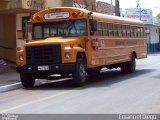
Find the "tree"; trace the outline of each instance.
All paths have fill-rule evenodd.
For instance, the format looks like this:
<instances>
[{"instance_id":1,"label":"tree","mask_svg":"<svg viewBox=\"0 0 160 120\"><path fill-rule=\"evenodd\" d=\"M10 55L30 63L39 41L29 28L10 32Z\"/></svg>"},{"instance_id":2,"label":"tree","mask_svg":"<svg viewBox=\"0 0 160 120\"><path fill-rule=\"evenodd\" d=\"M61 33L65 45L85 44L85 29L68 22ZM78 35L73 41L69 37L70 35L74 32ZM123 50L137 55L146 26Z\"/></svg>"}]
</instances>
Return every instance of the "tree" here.
<instances>
[{"instance_id":1,"label":"tree","mask_svg":"<svg viewBox=\"0 0 160 120\"><path fill-rule=\"evenodd\" d=\"M95 11L95 1L97 0L73 0L74 6L75 7L77 7L87 9L93 11Z\"/></svg>"},{"instance_id":2,"label":"tree","mask_svg":"<svg viewBox=\"0 0 160 120\"><path fill-rule=\"evenodd\" d=\"M157 14L156 19L156 23L159 27L160 25L160 12L159 14Z\"/></svg>"},{"instance_id":3,"label":"tree","mask_svg":"<svg viewBox=\"0 0 160 120\"><path fill-rule=\"evenodd\" d=\"M160 12L159 15L158 13L156 17L159 19L160 19Z\"/></svg>"}]
</instances>

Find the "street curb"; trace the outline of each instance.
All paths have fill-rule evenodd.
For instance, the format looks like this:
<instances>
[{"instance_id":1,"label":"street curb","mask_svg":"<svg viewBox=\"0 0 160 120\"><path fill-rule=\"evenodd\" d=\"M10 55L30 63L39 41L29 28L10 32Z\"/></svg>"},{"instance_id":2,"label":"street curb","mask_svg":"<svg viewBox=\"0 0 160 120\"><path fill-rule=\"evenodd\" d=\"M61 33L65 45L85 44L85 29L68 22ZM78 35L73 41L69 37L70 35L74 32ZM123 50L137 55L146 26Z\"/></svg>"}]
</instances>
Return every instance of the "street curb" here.
<instances>
[{"instance_id":1,"label":"street curb","mask_svg":"<svg viewBox=\"0 0 160 120\"><path fill-rule=\"evenodd\" d=\"M19 83L15 83L13 84L7 85L0 87L0 93L5 92L12 90L18 89L23 87L22 86L21 82L17 82Z\"/></svg>"}]
</instances>

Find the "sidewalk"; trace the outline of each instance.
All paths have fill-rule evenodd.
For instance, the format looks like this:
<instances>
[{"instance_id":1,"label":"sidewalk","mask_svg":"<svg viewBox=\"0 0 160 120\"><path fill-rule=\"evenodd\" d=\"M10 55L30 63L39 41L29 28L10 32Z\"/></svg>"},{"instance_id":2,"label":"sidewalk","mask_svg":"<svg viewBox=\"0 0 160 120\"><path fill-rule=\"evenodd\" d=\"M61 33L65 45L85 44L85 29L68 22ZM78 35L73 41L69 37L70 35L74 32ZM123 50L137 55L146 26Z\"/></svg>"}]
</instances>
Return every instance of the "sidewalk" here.
<instances>
[{"instance_id":1,"label":"sidewalk","mask_svg":"<svg viewBox=\"0 0 160 120\"><path fill-rule=\"evenodd\" d=\"M16 72L16 65L13 63L5 62L8 64L6 65L0 64L0 87L12 84L19 82L20 82L19 74Z\"/></svg>"}]
</instances>

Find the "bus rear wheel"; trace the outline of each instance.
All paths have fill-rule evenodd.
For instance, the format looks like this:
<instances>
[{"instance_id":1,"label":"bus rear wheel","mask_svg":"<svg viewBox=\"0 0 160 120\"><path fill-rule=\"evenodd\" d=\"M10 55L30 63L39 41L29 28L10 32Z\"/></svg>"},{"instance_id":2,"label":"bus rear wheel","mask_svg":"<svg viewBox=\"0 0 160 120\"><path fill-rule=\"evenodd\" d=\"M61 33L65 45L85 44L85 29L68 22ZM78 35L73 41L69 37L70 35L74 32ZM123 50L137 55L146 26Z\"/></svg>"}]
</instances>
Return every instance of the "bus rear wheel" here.
<instances>
[{"instance_id":1,"label":"bus rear wheel","mask_svg":"<svg viewBox=\"0 0 160 120\"><path fill-rule=\"evenodd\" d=\"M23 86L23 87L27 89L27 88L31 88L34 87L35 81L35 79L33 75L31 74L20 74L20 79Z\"/></svg>"},{"instance_id":2,"label":"bus rear wheel","mask_svg":"<svg viewBox=\"0 0 160 120\"><path fill-rule=\"evenodd\" d=\"M73 73L73 80L76 86L81 86L85 85L87 77L86 67L85 63L83 59L77 59L76 66L76 68L74 72Z\"/></svg>"},{"instance_id":3,"label":"bus rear wheel","mask_svg":"<svg viewBox=\"0 0 160 120\"><path fill-rule=\"evenodd\" d=\"M132 54L131 61L126 62L121 65L121 72L126 74L133 73L135 72L136 68L136 64L135 55L133 55Z\"/></svg>"}]
</instances>

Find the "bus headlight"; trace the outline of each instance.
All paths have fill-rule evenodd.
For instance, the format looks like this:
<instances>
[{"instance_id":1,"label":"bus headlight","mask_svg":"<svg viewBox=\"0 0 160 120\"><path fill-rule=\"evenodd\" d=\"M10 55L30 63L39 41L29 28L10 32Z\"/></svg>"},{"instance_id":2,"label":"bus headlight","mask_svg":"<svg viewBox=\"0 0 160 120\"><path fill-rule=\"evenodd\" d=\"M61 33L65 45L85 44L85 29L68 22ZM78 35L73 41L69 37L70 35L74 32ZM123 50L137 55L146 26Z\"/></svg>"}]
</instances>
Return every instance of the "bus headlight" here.
<instances>
[{"instance_id":1,"label":"bus headlight","mask_svg":"<svg viewBox=\"0 0 160 120\"><path fill-rule=\"evenodd\" d=\"M20 62L21 61L25 60L24 59L24 58L21 54L19 57Z\"/></svg>"},{"instance_id":2,"label":"bus headlight","mask_svg":"<svg viewBox=\"0 0 160 120\"><path fill-rule=\"evenodd\" d=\"M71 57L71 53L65 53L65 57L66 59L70 59Z\"/></svg>"}]
</instances>

